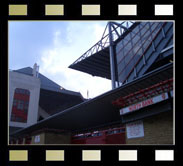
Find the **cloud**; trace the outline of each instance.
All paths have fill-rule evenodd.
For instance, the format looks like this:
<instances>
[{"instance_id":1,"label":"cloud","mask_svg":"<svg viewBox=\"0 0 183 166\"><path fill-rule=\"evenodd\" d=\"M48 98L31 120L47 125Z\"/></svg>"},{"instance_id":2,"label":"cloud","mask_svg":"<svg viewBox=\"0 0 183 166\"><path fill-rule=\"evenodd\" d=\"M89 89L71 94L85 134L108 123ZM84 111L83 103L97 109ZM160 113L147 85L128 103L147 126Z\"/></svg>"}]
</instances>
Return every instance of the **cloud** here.
<instances>
[{"instance_id":1,"label":"cloud","mask_svg":"<svg viewBox=\"0 0 183 166\"><path fill-rule=\"evenodd\" d=\"M66 25L65 30L61 29L56 29L53 35L53 41L51 45L47 46L41 50L41 56L39 62L40 68L40 72L54 81L66 89L72 90L74 91L81 92L84 97L88 96L87 95L87 89L89 92L89 97L94 97L111 89L111 83L109 80L97 77L93 77L90 75L85 73L70 69L67 67L71 64L78 58L98 41L102 36L103 31L105 27L105 24L100 24L96 22L90 22L92 23L84 22L68 22L67 27Z\"/></svg>"},{"instance_id":2,"label":"cloud","mask_svg":"<svg viewBox=\"0 0 183 166\"><path fill-rule=\"evenodd\" d=\"M98 39L94 42L98 42L102 37L103 32L104 33L105 26L103 26L99 24L95 24L94 27L94 33L95 39Z\"/></svg>"}]
</instances>

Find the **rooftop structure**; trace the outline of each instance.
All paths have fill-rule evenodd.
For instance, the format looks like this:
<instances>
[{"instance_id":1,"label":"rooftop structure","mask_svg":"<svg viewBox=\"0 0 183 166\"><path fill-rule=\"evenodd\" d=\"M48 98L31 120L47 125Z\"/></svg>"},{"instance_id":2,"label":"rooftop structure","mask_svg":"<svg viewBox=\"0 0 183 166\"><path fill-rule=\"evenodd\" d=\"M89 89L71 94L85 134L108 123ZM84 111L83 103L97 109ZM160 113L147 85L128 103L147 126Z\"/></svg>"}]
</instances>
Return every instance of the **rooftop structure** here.
<instances>
[{"instance_id":1,"label":"rooftop structure","mask_svg":"<svg viewBox=\"0 0 183 166\"><path fill-rule=\"evenodd\" d=\"M156 83L172 78L173 75L172 64L169 64L154 71L144 75L133 81L115 89L105 93L99 96L70 108L66 109L65 110L54 115L46 119L41 121L36 124L12 134L15 138L21 135L25 135L30 134L36 130L39 130L43 128L60 129L68 131L76 132L83 131L87 131L91 129L95 129L109 125L119 124L121 123L121 119L119 111L119 107L114 106L112 102L120 97L129 95L141 89L151 86Z\"/></svg>"},{"instance_id":2,"label":"rooftop structure","mask_svg":"<svg viewBox=\"0 0 183 166\"><path fill-rule=\"evenodd\" d=\"M167 63L166 61L172 59L173 51L173 22L130 22L126 21L121 23L109 22L106 27L103 35L100 41L98 42L73 63L68 67L70 68L84 72L93 75L113 80L112 81L112 88L115 88L132 80L143 75L152 69ZM159 61L160 64L154 63ZM106 31L108 32L106 35Z\"/></svg>"},{"instance_id":3,"label":"rooftop structure","mask_svg":"<svg viewBox=\"0 0 183 166\"><path fill-rule=\"evenodd\" d=\"M65 109L82 102L85 100L80 93L81 92L76 92L69 90L64 89L64 88L53 81L46 77L40 73L39 72L38 77L40 80L40 93L39 106L43 109L50 115L52 115L59 112L60 111ZM21 69L15 70L12 71L16 72L21 73L26 75L33 76L33 69L30 67L26 67Z\"/></svg>"},{"instance_id":4,"label":"rooftop structure","mask_svg":"<svg viewBox=\"0 0 183 166\"><path fill-rule=\"evenodd\" d=\"M16 70L9 71L9 119L10 133L21 128L27 127L36 123L39 121L64 110L75 105L79 104L85 100L79 92L70 91L65 89L40 73L39 73L37 64L35 64L33 68L29 67L24 68Z\"/></svg>"}]
</instances>

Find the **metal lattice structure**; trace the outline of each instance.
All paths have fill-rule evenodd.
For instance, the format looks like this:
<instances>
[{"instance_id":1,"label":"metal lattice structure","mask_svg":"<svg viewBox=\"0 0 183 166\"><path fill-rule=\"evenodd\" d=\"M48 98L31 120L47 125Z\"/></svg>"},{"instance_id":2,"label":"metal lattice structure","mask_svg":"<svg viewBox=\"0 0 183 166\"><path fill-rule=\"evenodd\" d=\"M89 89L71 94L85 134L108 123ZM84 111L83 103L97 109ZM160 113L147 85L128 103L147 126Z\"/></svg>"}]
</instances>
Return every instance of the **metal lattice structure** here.
<instances>
[{"instance_id":1,"label":"metal lattice structure","mask_svg":"<svg viewBox=\"0 0 183 166\"><path fill-rule=\"evenodd\" d=\"M85 59L91 56L92 55L97 53L109 47L110 43L109 38L108 27L109 29L109 24L108 22L105 28L101 38L99 42L98 42L94 45L88 50L72 64L69 66L71 67L75 64L76 64ZM114 22L110 22L111 24L112 29L111 29L113 37L113 41L117 41L117 39L120 39L122 35L126 32L130 30L130 27L136 22L128 21L124 21L126 22L118 23Z\"/></svg>"},{"instance_id":2,"label":"metal lattice structure","mask_svg":"<svg viewBox=\"0 0 183 166\"><path fill-rule=\"evenodd\" d=\"M173 59L173 22L130 22L126 21L121 23L109 22L106 27L102 36L101 40L92 47L87 51L78 59L72 64L68 67L70 68L84 72L92 75L93 76L97 76L113 80L112 81L112 87L113 89L124 84L131 81L156 68L168 63L167 59L163 63L162 59L165 59L168 57Z\"/></svg>"}]
</instances>

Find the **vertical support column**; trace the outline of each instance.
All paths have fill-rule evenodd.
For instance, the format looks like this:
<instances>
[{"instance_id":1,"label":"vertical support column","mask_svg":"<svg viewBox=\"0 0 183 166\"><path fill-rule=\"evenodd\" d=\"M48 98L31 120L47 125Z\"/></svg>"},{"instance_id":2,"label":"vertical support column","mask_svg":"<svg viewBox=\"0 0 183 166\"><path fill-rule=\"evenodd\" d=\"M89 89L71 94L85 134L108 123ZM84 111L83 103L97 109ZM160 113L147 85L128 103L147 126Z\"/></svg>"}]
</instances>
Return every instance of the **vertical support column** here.
<instances>
[{"instance_id":1,"label":"vertical support column","mask_svg":"<svg viewBox=\"0 0 183 166\"><path fill-rule=\"evenodd\" d=\"M111 77L112 85L112 89L115 89L116 87L116 78L115 65L114 50L113 43L114 45L113 41L113 37L111 27L111 22L108 23L109 36L109 40L110 46L109 44L110 58L110 63Z\"/></svg>"}]
</instances>

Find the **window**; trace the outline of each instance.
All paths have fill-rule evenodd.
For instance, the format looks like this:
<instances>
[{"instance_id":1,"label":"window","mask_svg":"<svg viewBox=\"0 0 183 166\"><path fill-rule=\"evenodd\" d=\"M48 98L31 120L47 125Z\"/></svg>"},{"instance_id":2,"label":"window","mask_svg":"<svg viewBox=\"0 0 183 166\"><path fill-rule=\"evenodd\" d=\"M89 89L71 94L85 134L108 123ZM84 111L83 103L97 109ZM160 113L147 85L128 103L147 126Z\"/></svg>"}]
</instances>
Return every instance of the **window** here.
<instances>
[{"instance_id":1,"label":"window","mask_svg":"<svg viewBox=\"0 0 183 166\"><path fill-rule=\"evenodd\" d=\"M17 109L22 110L23 110L24 106L24 101L20 100L18 102Z\"/></svg>"},{"instance_id":2,"label":"window","mask_svg":"<svg viewBox=\"0 0 183 166\"><path fill-rule=\"evenodd\" d=\"M125 128L121 128L123 129L120 129L120 132L125 132Z\"/></svg>"},{"instance_id":3,"label":"window","mask_svg":"<svg viewBox=\"0 0 183 166\"><path fill-rule=\"evenodd\" d=\"M107 131L106 134L109 135L114 133L114 131Z\"/></svg>"},{"instance_id":4,"label":"window","mask_svg":"<svg viewBox=\"0 0 183 166\"><path fill-rule=\"evenodd\" d=\"M29 103L30 102L26 101L24 103L24 109L26 109L27 111L28 107Z\"/></svg>"},{"instance_id":5,"label":"window","mask_svg":"<svg viewBox=\"0 0 183 166\"><path fill-rule=\"evenodd\" d=\"M93 133L92 135L93 137L100 136L103 134L101 133Z\"/></svg>"},{"instance_id":6,"label":"window","mask_svg":"<svg viewBox=\"0 0 183 166\"><path fill-rule=\"evenodd\" d=\"M13 106L16 106L17 104L17 100L15 98L13 101Z\"/></svg>"},{"instance_id":7,"label":"window","mask_svg":"<svg viewBox=\"0 0 183 166\"><path fill-rule=\"evenodd\" d=\"M11 116L11 119L10 120L15 122L19 122L26 123L27 121L28 109L29 105L30 91L25 89L17 88L16 88L14 93L13 104Z\"/></svg>"}]
</instances>

